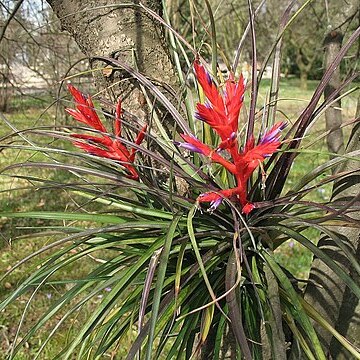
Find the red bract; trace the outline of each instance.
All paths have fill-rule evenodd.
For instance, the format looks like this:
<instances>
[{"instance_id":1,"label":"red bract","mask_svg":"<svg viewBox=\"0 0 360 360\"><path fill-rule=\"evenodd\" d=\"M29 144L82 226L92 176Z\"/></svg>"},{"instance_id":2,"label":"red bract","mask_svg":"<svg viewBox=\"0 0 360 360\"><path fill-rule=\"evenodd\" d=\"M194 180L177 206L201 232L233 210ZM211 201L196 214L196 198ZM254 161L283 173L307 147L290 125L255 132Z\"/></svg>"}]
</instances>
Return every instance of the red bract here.
<instances>
[{"instance_id":1,"label":"red bract","mask_svg":"<svg viewBox=\"0 0 360 360\"><path fill-rule=\"evenodd\" d=\"M197 104L197 111L195 115L196 118L205 122L211 126L218 134L223 142L218 146L222 149L230 148L236 140L236 134L238 130L238 120L240 111L243 101L244 92L245 88L244 84L244 80L241 75L237 83L231 75L225 83L225 90L222 94L218 88L204 68L197 60L194 65L195 74L199 83L201 86L208 101L206 104Z\"/></svg>"},{"instance_id":2,"label":"red bract","mask_svg":"<svg viewBox=\"0 0 360 360\"><path fill-rule=\"evenodd\" d=\"M72 134L73 137L84 141L73 141L74 145L82 149L88 153L96 156L103 157L118 161L126 169L128 173L127 177L136 180L140 177L133 165L137 149L133 148L129 151L124 144L122 144L119 138L121 135L121 101L119 100L116 108L116 112L114 128L114 133L115 137L111 137L107 135L107 131L96 112L90 96L85 95L69 83L68 88L76 104L76 109L69 108L65 109L69 114L77 120L89 126L99 132L99 136L80 134ZM140 145L144 138L147 126L145 125L139 133L135 141L135 145Z\"/></svg>"},{"instance_id":3,"label":"red bract","mask_svg":"<svg viewBox=\"0 0 360 360\"><path fill-rule=\"evenodd\" d=\"M225 85L225 90L222 94L202 65L197 60L194 65L195 74L206 96L208 101L205 105L201 104L197 104L197 109L196 118L206 122L221 137L221 143L216 149L212 149L193 136L183 134L184 143L178 143L178 145L191 151L199 153L207 157L213 162L220 164L227 170L234 175L236 182L236 187L215 192L210 192L202 194L198 197L198 203L210 202L210 210L213 211L219 206L224 198L236 198L241 204L243 213L248 214L256 207L247 200L247 184L250 177L256 168L268 157L276 151L281 146L280 137L280 133L286 125L283 121L274 125L259 141L255 146L255 141L252 135L241 151L237 143L238 123L239 113L243 102L244 92L244 82L242 77L236 82L231 74ZM222 150L226 150L231 156L231 161L224 158L218 153Z\"/></svg>"}]
</instances>

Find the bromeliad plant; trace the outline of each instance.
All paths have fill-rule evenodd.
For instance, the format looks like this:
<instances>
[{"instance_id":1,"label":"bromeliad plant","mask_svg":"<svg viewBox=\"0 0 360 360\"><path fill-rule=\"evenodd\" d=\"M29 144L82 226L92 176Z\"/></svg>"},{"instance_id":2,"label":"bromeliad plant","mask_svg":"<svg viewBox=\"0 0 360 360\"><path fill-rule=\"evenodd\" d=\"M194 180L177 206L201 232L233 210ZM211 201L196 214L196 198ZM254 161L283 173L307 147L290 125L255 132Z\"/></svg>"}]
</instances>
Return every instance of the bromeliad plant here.
<instances>
[{"instance_id":1,"label":"bromeliad plant","mask_svg":"<svg viewBox=\"0 0 360 360\"><path fill-rule=\"evenodd\" d=\"M280 145L279 136L279 132L284 129L287 123L281 122L275 125L260 139L259 143L255 146L254 134L250 134L250 138L246 143L243 150L239 150L238 137L238 132L239 126L238 122L240 110L243 103L245 86L242 75L236 83L231 73L225 85L225 90L223 96L219 93L219 90L209 75L204 68L199 62L195 62L195 74L208 100L206 104L197 104L197 109L196 118L203 121L209 125L220 138L220 143L215 150L204 144L192 135L181 134L181 136L187 142L177 144L180 146L208 157L212 162L221 164L229 173L234 175L237 185L235 188L222 190L215 192L214 191L202 194L198 198L197 202L211 202L210 210L215 210L221 203L224 198L238 198L242 207L242 211L245 215L249 213L254 209L254 204L249 203L247 199L247 184L251 176L255 170L266 158L271 156L276 151ZM232 157L232 162L219 155L219 151L225 151Z\"/></svg>"},{"instance_id":2,"label":"bromeliad plant","mask_svg":"<svg viewBox=\"0 0 360 360\"><path fill-rule=\"evenodd\" d=\"M263 359L268 354L284 359L299 348L308 359L326 359L326 349L322 348L313 321L325 328L356 358L359 352L321 316L303 297L297 280L276 261L273 251L288 239L299 242L336 272L355 296L360 296L359 285L307 237L305 229L312 227L338 244L357 270L358 265L348 248L342 245L337 234L326 225L335 221L354 226L347 214L353 210L349 203L342 210L329 203L319 203L308 198L314 190L333 182L342 175L327 175L326 171L344 162L346 158L338 157L313 169L295 184L284 186L299 152L299 147L306 132L330 103L317 104L332 72L356 38L354 34L324 76L307 107L280 140L286 123L266 116L270 103L256 113L256 77L254 71L249 118L239 125L239 114L244 102L246 84L232 74L221 86L197 59L193 65L201 98L202 91L208 101L197 103L195 116L200 122L185 118L149 80L126 64L114 59L98 58L109 65L122 68L140 82L146 98L154 97L169 113L181 132L172 138L162 122L155 115L149 128L123 114L120 101L115 108L114 132L110 133L101 121L90 97L69 85L77 109L65 110L77 121L88 126L61 130L40 128L22 131L23 150L42 152L48 160L13 165L7 168L52 168L69 172L68 182L62 183L26 174L18 175L37 184L37 189L59 188L71 192L81 207L63 212L5 213L7 217L30 217L65 221L72 220L71 225L54 226L53 231L64 235L14 266L5 276L26 262L41 254L39 265L0 305L0 311L30 291L29 303L44 285L61 286L54 278L58 272L81 263L85 258L98 259L89 273L81 278L72 273L60 283L70 283L42 316L24 333L22 327L29 305L25 309L8 355L15 359L20 349L38 330L51 324L52 328L37 350L34 358L41 356L63 325L87 309L91 309L57 355L61 359L99 359L105 356L122 359L192 359L199 358L218 359L229 354L234 358ZM28 140L27 133L69 140L84 152L40 145ZM254 134L254 127L260 128L258 139ZM101 294L101 302L92 303Z\"/></svg>"}]
</instances>

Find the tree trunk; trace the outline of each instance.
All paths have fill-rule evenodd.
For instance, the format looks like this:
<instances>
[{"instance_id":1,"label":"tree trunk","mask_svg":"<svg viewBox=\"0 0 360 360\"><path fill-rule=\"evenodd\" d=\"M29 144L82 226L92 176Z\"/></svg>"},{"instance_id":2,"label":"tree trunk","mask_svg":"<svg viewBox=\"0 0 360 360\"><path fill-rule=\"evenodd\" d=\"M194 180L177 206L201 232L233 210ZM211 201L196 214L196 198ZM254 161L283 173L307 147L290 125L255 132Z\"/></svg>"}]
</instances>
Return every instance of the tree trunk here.
<instances>
[{"instance_id":1,"label":"tree trunk","mask_svg":"<svg viewBox=\"0 0 360 360\"><path fill-rule=\"evenodd\" d=\"M307 90L307 86L308 72L305 70L300 70L300 86L301 90L305 90L305 91Z\"/></svg>"},{"instance_id":2,"label":"tree trunk","mask_svg":"<svg viewBox=\"0 0 360 360\"><path fill-rule=\"evenodd\" d=\"M300 73L300 88L303 90L307 90L307 84L308 76L310 72L312 65L315 59L315 55L305 55L304 50L306 48L299 47L297 50L296 59L296 63L299 69Z\"/></svg>"},{"instance_id":3,"label":"tree trunk","mask_svg":"<svg viewBox=\"0 0 360 360\"><path fill-rule=\"evenodd\" d=\"M147 14L138 6L138 2L124 6L115 1L102 0L96 1L47 0L60 20L64 30L70 32L85 55L89 57L94 73L97 86L100 90L105 90L107 99L114 104L120 95L125 106L133 113L143 118L147 116L148 109L143 95L139 89L137 81L124 71L110 68L106 71L94 69L102 69L107 65L102 62L93 59L98 55L120 60L138 70L156 83L176 88L178 80L174 74L167 47L162 26ZM161 0L146 0L141 2L159 15L162 11Z\"/></svg>"},{"instance_id":4,"label":"tree trunk","mask_svg":"<svg viewBox=\"0 0 360 360\"><path fill-rule=\"evenodd\" d=\"M0 111L6 113L8 110L9 101L11 89L10 82L7 76L8 75L0 74Z\"/></svg>"},{"instance_id":5,"label":"tree trunk","mask_svg":"<svg viewBox=\"0 0 360 360\"><path fill-rule=\"evenodd\" d=\"M329 17L328 30L324 40L324 66L326 70L329 67L340 50L342 45L344 29L352 20L359 10L359 5L358 1L352 0L342 1L339 8L335 7ZM330 132L327 138L328 151L336 154L342 154L344 151L344 141L343 132L341 127L342 123L341 103L340 100L333 103L331 107L327 109L325 113L326 123L326 130ZM339 88L341 81L340 66L336 68L330 81L326 87L324 93L325 100L332 94L335 89Z\"/></svg>"},{"instance_id":6,"label":"tree trunk","mask_svg":"<svg viewBox=\"0 0 360 360\"><path fill-rule=\"evenodd\" d=\"M11 73L10 66L13 59L13 51L10 51L11 47L8 39L3 39L0 45L0 112L7 112L9 108L9 101L11 97L12 88L11 79Z\"/></svg>"},{"instance_id":7,"label":"tree trunk","mask_svg":"<svg viewBox=\"0 0 360 360\"><path fill-rule=\"evenodd\" d=\"M305 299L321 313L324 318L353 344L358 347L360 346L360 308L358 299L347 289L343 281L326 265L322 261L315 259L312 265L310 277L311 282L307 286L305 295ZM332 203L340 206L344 203L359 196L360 192L360 169L359 171L343 177L334 186ZM330 238L326 237L319 241L318 247L330 256L355 282L359 283L359 276L351 265L348 259L334 242ZM330 229L337 233L354 257L359 260L360 252L360 241L359 243L360 232L359 228L353 227L339 227ZM316 326L321 341L325 349L329 349L329 354L334 359L350 359L351 357L333 337L331 334L317 325ZM360 122L354 126L346 151L347 153L360 149ZM355 170L359 168L357 160L348 160L341 168L337 169L338 172ZM355 220L360 221L360 213L359 211L346 214Z\"/></svg>"},{"instance_id":8,"label":"tree trunk","mask_svg":"<svg viewBox=\"0 0 360 360\"><path fill-rule=\"evenodd\" d=\"M325 111L326 126L326 130L330 132L327 138L327 146L330 153L342 154L344 150L344 145L343 132L341 127L342 123L341 105L341 101L337 100ZM340 50L342 44L343 36L340 31L331 31L326 37L324 42L325 52L324 64L326 69L330 66ZM335 71L324 92L324 97L326 101L335 90L339 88L341 84L340 67L338 67Z\"/></svg>"},{"instance_id":9,"label":"tree trunk","mask_svg":"<svg viewBox=\"0 0 360 360\"><path fill-rule=\"evenodd\" d=\"M309 283L305 293L305 299L311 303L316 310L320 312L329 323L333 327L348 339L355 346L360 347L360 304L357 298L345 285L341 279L321 261L316 258L313 262L310 277L319 287ZM358 161L348 160L340 167L335 170L336 173L355 171L341 178L334 186L332 200L333 204L341 209L341 205L352 200L359 201L360 187L360 173ZM329 67L340 49L342 42L341 27L349 22L358 10L358 1L349 1L341 10L331 16L332 22L328 25L331 30L324 40L325 50L325 66ZM333 104L326 112L326 124L327 130L335 129L327 138L329 152L342 153L344 145L343 134L341 128L341 117L340 102ZM359 277L348 259L334 242L329 238L325 237L319 241L318 247L327 253L356 283L360 283ZM332 231L337 233L357 261L360 257L360 229L355 227L339 227L331 227ZM332 359L350 359L351 355L345 350L331 334L315 324L323 346L328 352ZM345 152L346 153L360 149L360 124L358 123L353 127ZM325 98L329 97L333 90L340 86L340 67L338 67L324 93ZM360 213L359 211L346 213L356 221L360 221ZM359 98L356 118L360 115Z\"/></svg>"}]
</instances>

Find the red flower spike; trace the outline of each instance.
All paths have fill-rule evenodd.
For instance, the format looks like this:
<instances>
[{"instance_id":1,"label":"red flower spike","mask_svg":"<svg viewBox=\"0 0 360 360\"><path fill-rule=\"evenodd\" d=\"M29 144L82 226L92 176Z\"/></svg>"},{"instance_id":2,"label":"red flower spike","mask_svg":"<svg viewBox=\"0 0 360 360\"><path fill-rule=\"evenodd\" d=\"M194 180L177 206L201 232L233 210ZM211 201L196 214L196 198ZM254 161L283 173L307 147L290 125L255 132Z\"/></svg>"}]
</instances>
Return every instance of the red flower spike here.
<instances>
[{"instance_id":1,"label":"red flower spike","mask_svg":"<svg viewBox=\"0 0 360 360\"><path fill-rule=\"evenodd\" d=\"M254 204L248 203L244 206L243 205L242 212L242 213L247 214L248 214L255 208Z\"/></svg>"},{"instance_id":2,"label":"red flower spike","mask_svg":"<svg viewBox=\"0 0 360 360\"><path fill-rule=\"evenodd\" d=\"M245 89L243 77L241 76L237 83L231 74L229 78L225 83L225 90L223 94L220 93L218 88L204 68L198 61L195 61L194 68L196 76L209 102L205 104L197 104L197 111L195 115L196 117L210 125L219 135L224 145L222 146L232 146L227 140L231 139L234 133L236 134L238 129L238 119L243 100L244 91Z\"/></svg>"},{"instance_id":3,"label":"red flower spike","mask_svg":"<svg viewBox=\"0 0 360 360\"><path fill-rule=\"evenodd\" d=\"M146 126L145 124L139 133L136 139L135 140L135 144L140 145L143 140L145 137L146 132L147 128L147 124Z\"/></svg>"},{"instance_id":4,"label":"red flower spike","mask_svg":"<svg viewBox=\"0 0 360 360\"><path fill-rule=\"evenodd\" d=\"M219 93L218 89L216 85L213 81L209 74L197 59L194 64L195 75L203 90L205 95L210 102L212 106L212 108L220 114L225 114L225 108L223 99Z\"/></svg>"},{"instance_id":5,"label":"red flower spike","mask_svg":"<svg viewBox=\"0 0 360 360\"><path fill-rule=\"evenodd\" d=\"M217 150L219 150L230 149L236 145L237 145L236 137L236 133L235 132L231 134L231 137L223 141L218 145Z\"/></svg>"},{"instance_id":6,"label":"red flower spike","mask_svg":"<svg viewBox=\"0 0 360 360\"><path fill-rule=\"evenodd\" d=\"M210 207L208 211L212 212L213 211L221 204L224 198L230 198L236 195L236 194L238 190L237 188L233 188L233 189L220 190L217 192L210 192L202 194L197 198L198 203L206 202L210 202Z\"/></svg>"},{"instance_id":7,"label":"red flower spike","mask_svg":"<svg viewBox=\"0 0 360 360\"><path fill-rule=\"evenodd\" d=\"M218 134L231 131L231 127L226 125L226 117L223 113L219 113L215 111L214 110L209 104L202 104L198 103L196 107L197 112L195 113L195 117L211 126Z\"/></svg>"},{"instance_id":8,"label":"red flower spike","mask_svg":"<svg viewBox=\"0 0 360 360\"><path fill-rule=\"evenodd\" d=\"M197 200L199 203L206 202L210 202L210 206L209 211L214 211L222 202L224 198L228 198L237 197L240 202L242 206L242 213L247 214L251 212L255 207L254 205L246 201L246 191L244 194L243 187L239 186L231 189L221 190L217 192L211 192L205 193L200 195ZM242 197L245 195L245 198Z\"/></svg>"},{"instance_id":9,"label":"red flower spike","mask_svg":"<svg viewBox=\"0 0 360 360\"><path fill-rule=\"evenodd\" d=\"M228 120L230 125L233 129L237 131L238 127L238 120L241 107L243 102L245 87L243 76L241 75L237 83L233 80L229 79L226 83L225 101L228 114Z\"/></svg>"},{"instance_id":10,"label":"red flower spike","mask_svg":"<svg viewBox=\"0 0 360 360\"><path fill-rule=\"evenodd\" d=\"M236 164L236 170L237 174L242 174L244 181L247 181L253 172L266 158L270 157L273 153L277 151L281 144L280 139L280 132L288 125L284 122L279 122L272 127L260 140L258 145L254 147L254 139L255 138L251 137L245 146L244 150Z\"/></svg>"},{"instance_id":11,"label":"red flower spike","mask_svg":"<svg viewBox=\"0 0 360 360\"><path fill-rule=\"evenodd\" d=\"M73 134L70 136L84 141L73 141L74 145L90 154L118 161L128 172L127 177L138 181L139 177L136 170L132 164L134 160L137 149L133 148L129 151L124 144L122 144L119 138L121 135L121 101L119 100L117 104L116 109L114 129L115 139L105 134L108 132L95 111L91 96L86 96L73 86L69 84L69 90L73 97L76 104L76 110L72 109L65 109L69 114L77 120L88 125L97 131L101 132L100 136L87 135L83 134ZM135 141L135 145L140 145L144 138L147 127L145 125L138 135Z\"/></svg>"},{"instance_id":12,"label":"red flower spike","mask_svg":"<svg viewBox=\"0 0 360 360\"><path fill-rule=\"evenodd\" d=\"M145 125L141 130L138 135L136 139L135 138L135 143L136 145L140 145L143 140L144 139L147 128L147 125ZM132 162L134 161L135 155L137 151L137 149L133 148L132 149L130 157L130 161Z\"/></svg>"},{"instance_id":13,"label":"red flower spike","mask_svg":"<svg viewBox=\"0 0 360 360\"><path fill-rule=\"evenodd\" d=\"M260 139L260 143L263 144L277 141L279 142L280 137L280 133L283 129L284 130L287 125L287 123L285 122L280 122L276 124L270 129L270 130L266 132L264 136Z\"/></svg>"},{"instance_id":14,"label":"red flower spike","mask_svg":"<svg viewBox=\"0 0 360 360\"><path fill-rule=\"evenodd\" d=\"M81 134L71 134L71 138L72 137L79 139L84 140L90 144L95 144L105 147L111 146L113 141L108 137L99 137L91 135Z\"/></svg>"},{"instance_id":15,"label":"red flower spike","mask_svg":"<svg viewBox=\"0 0 360 360\"><path fill-rule=\"evenodd\" d=\"M255 170L265 159L273 154L281 146L280 137L280 132L285 128L286 123L282 122L275 124L259 141L256 146L254 136L250 136L242 151L239 150L237 136L239 114L243 101L245 87L243 77L236 82L232 74L230 74L229 78L225 83L225 90L221 93L214 82L201 64L196 60L194 64L195 74L199 83L201 86L208 101L204 104L197 104L195 117L207 123L221 137L221 141L215 151L192 135L181 135L185 142L176 144L191 151L199 153L207 157L213 162L221 165L234 175L237 184L235 188L222 190L202 194L197 198L198 203L209 202L210 206L209 210L213 211L220 205L224 198L236 198L239 202L242 208L243 214L249 214L256 206L247 200L247 183L252 174ZM231 161L225 159L218 153L222 150L226 150L231 157Z\"/></svg>"},{"instance_id":16,"label":"red flower spike","mask_svg":"<svg viewBox=\"0 0 360 360\"><path fill-rule=\"evenodd\" d=\"M76 88L69 83L68 88L73 97L76 105L77 110L65 108L65 112L66 111L77 120L90 126L96 130L102 132L106 132L106 128L103 125L95 110L90 96L87 97Z\"/></svg>"},{"instance_id":17,"label":"red flower spike","mask_svg":"<svg viewBox=\"0 0 360 360\"><path fill-rule=\"evenodd\" d=\"M236 197L240 203L244 214L249 214L256 206L247 201L247 181L255 170L265 159L273 154L280 147L280 131L285 128L286 123L282 122L276 124L260 139L259 143L255 147L255 141L252 135L241 152L236 146L237 142L233 134L233 143L228 145L227 150L231 146L230 151L232 158L232 162L224 159L216 152L193 136L182 134L182 138L187 142L178 144L180 146L186 148L191 151L200 153L210 158L212 162L219 163L235 176L237 184L235 188L205 193L200 195L197 200L199 203L206 202L210 202L210 206L209 211L214 211L222 202L224 198L229 198ZM222 142L217 149L221 149L224 142Z\"/></svg>"},{"instance_id":18,"label":"red flower spike","mask_svg":"<svg viewBox=\"0 0 360 360\"><path fill-rule=\"evenodd\" d=\"M198 201L201 202L207 202L216 201L219 197L222 198L229 198L233 196L238 194L239 190L238 188L231 188L233 189L220 190L217 192L209 192L202 194L198 197Z\"/></svg>"},{"instance_id":19,"label":"red flower spike","mask_svg":"<svg viewBox=\"0 0 360 360\"><path fill-rule=\"evenodd\" d=\"M118 102L116 108L115 117L115 121L114 130L115 136L120 136L121 132L121 114L122 110L121 105L121 100L119 97Z\"/></svg>"}]
</instances>

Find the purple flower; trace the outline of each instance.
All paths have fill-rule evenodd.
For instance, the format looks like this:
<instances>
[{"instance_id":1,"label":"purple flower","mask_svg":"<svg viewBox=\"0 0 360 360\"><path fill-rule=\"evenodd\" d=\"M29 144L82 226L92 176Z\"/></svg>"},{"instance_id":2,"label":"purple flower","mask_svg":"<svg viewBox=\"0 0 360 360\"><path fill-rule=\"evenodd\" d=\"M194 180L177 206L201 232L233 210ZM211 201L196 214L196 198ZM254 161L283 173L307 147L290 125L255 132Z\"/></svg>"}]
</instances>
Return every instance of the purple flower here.
<instances>
[{"instance_id":1,"label":"purple flower","mask_svg":"<svg viewBox=\"0 0 360 360\"><path fill-rule=\"evenodd\" d=\"M215 211L220 204L222 203L223 199L223 198L219 196L219 198L210 202L210 206L208 210L210 212Z\"/></svg>"},{"instance_id":2,"label":"purple flower","mask_svg":"<svg viewBox=\"0 0 360 360\"><path fill-rule=\"evenodd\" d=\"M285 122L281 122L271 128L270 131L266 132L265 135L261 138L260 143L261 144L262 144L280 140L280 133L287 125L287 123Z\"/></svg>"},{"instance_id":3,"label":"purple flower","mask_svg":"<svg viewBox=\"0 0 360 360\"><path fill-rule=\"evenodd\" d=\"M197 146L188 142L180 142L174 141L174 144L178 146L188 150L192 152L201 153L199 154L204 154L202 150ZM195 136L191 135L188 136L193 139L195 139L198 143L198 139Z\"/></svg>"}]
</instances>

